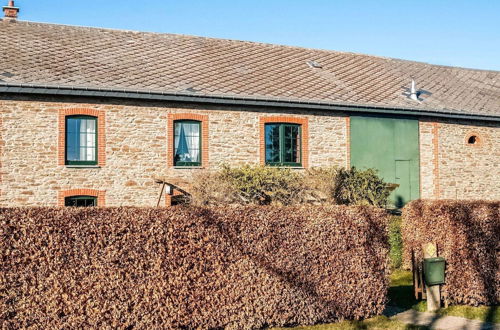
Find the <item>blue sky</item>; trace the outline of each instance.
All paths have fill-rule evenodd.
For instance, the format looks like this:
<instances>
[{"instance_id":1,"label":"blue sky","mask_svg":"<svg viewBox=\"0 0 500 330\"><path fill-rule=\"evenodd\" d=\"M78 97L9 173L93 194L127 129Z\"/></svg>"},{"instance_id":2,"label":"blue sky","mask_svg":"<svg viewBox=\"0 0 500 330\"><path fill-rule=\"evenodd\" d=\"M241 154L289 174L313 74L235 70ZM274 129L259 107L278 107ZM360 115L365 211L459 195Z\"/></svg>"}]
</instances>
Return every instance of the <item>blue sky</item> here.
<instances>
[{"instance_id":1,"label":"blue sky","mask_svg":"<svg viewBox=\"0 0 500 330\"><path fill-rule=\"evenodd\" d=\"M145 31L175 33L299 46L353 52L421 61L437 64L495 70L500 71L500 0L424 0L418 1L358 0L231 0L119 0L112 1L98 0L16 0L15 5L21 7L20 19L33 21Z\"/></svg>"}]
</instances>

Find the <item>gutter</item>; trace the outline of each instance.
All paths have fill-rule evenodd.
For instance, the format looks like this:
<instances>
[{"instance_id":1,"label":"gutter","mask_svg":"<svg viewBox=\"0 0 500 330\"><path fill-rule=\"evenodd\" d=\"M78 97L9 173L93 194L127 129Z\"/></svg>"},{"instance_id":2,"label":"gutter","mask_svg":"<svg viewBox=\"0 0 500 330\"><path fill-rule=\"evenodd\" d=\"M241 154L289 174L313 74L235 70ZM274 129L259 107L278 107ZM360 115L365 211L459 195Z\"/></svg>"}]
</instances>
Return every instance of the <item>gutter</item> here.
<instances>
[{"instance_id":1,"label":"gutter","mask_svg":"<svg viewBox=\"0 0 500 330\"><path fill-rule=\"evenodd\" d=\"M94 88L59 86L22 84L0 84L0 93L11 94L46 95L55 95L85 97L98 97L143 100L197 103L206 104L286 108L291 108L332 111L338 111L370 114L384 114L431 117L472 120L494 122L500 122L500 116L495 116L476 114L466 114L444 109L439 111L433 110L421 110L403 107L392 107L356 104L315 101L305 101L289 99L277 99L249 97L214 95L201 95L182 93L174 93L140 90L136 90L101 88Z\"/></svg>"}]
</instances>

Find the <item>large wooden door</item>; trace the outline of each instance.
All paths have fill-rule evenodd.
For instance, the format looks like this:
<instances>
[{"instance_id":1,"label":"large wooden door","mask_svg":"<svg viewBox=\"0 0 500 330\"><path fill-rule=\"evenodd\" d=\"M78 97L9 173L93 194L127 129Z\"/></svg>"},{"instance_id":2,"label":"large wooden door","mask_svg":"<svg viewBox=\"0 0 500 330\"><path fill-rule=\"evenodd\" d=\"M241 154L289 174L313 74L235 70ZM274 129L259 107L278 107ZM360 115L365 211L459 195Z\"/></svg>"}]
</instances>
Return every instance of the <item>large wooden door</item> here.
<instances>
[{"instance_id":1,"label":"large wooden door","mask_svg":"<svg viewBox=\"0 0 500 330\"><path fill-rule=\"evenodd\" d=\"M386 117L364 116L352 116L350 122L350 135L351 165L359 169L375 168L387 183L400 184L392 193L389 199L394 206L400 208L410 201L419 198L419 143L418 120Z\"/></svg>"}]
</instances>

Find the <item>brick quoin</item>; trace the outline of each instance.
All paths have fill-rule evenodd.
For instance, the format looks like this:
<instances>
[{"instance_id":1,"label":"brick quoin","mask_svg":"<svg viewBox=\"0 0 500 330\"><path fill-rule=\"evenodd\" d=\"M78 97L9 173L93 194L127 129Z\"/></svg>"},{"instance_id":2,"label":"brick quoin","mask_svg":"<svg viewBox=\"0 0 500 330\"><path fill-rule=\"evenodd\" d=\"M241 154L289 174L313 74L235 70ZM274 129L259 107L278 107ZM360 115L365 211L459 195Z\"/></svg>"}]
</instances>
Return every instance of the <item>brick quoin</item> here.
<instances>
[{"instance_id":1,"label":"brick quoin","mask_svg":"<svg viewBox=\"0 0 500 330\"><path fill-rule=\"evenodd\" d=\"M78 196L88 196L97 197L97 206L101 207L105 206L105 191L92 189L73 189L71 190L59 191L58 198L58 205L61 207L65 206L65 198L67 197Z\"/></svg>"},{"instance_id":2,"label":"brick quoin","mask_svg":"<svg viewBox=\"0 0 500 330\"><path fill-rule=\"evenodd\" d=\"M183 194L179 191L175 190L173 191L173 195L170 195L166 194L165 197L165 206L168 207L172 206L172 200L173 196L178 196Z\"/></svg>"},{"instance_id":3,"label":"brick quoin","mask_svg":"<svg viewBox=\"0 0 500 330\"><path fill-rule=\"evenodd\" d=\"M303 168L308 168L309 162L309 139L308 122L308 118L299 117L283 116L267 116L265 117L260 117L260 124L259 122L260 130L260 164L265 166L265 125L269 123L286 123L297 124L301 125L301 160Z\"/></svg>"},{"instance_id":4,"label":"brick quoin","mask_svg":"<svg viewBox=\"0 0 500 330\"><path fill-rule=\"evenodd\" d=\"M437 200L438 199L440 198L439 175L439 123L434 122L433 124L432 122L433 132L433 141L432 139L433 147L433 154L434 167L433 171L434 177L434 196Z\"/></svg>"},{"instance_id":5,"label":"brick quoin","mask_svg":"<svg viewBox=\"0 0 500 330\"><path fill-rule=\"evenodd\" d=\"M167 163L168 167L174 167L174 122L178 120L192 120L201 122L202 145L201 148L202 155L201 162L201 166L205 168L209 167L209 119L208 115L204 115L188 113L177 113L175 114L172 113L168 114L167 133Z\"/></svg>"},{"instance_id":6,"label":"brick quoin","mask_svg":"<svg viewBox=\"0 0 500 330\"><path fill-rule=\"evenodd\" d=\"M346 169L349 169L350 167L350 118L348 115L346 118Z\"/></svg>"},{"instance_id":7,"label":"brick quoin","mask_svg":"<svg viewBox=\"0 0 500 330\"><path fill-rule=\"evenodd\" d=\"M59 132L58 155L58 165L65 165L65 160L66 122L66 117L76 115L83 115L97 117L97 121L98 129L97 133L98 135L97 139L98 153L98 166L104 166L106 161L106 154L105 119L105 113L103 110L99 110L86 108L72 108L68 109L59 109L59 119L58 128Z\"/></svg>"}]
</instances>

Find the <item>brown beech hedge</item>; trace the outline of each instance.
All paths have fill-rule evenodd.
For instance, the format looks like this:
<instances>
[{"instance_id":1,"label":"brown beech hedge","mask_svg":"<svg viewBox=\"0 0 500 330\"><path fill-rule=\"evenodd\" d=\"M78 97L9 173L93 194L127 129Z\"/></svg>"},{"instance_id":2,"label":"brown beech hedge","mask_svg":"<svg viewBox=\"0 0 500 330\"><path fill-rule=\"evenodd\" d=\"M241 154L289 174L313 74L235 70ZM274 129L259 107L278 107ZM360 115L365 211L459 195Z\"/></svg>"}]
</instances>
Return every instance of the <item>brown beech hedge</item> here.
<instances>
[{"instance_id":1,"label":"brown beech hedge","mask_svg":"<svg viewBox=\"0 0 500 330\"><path fill-rule=\"evenodd\" d=\"M388 261L387 218L383 210L366 207L323 207L289 208L249 207L201 208L176 207L165 209L116 208L27 208L0 209L0 325L4 328L122 328L131 329L164 328L255 328L323 322L341 319L360 319L381 313L386 301Z\"/></svg>"},{"instance_id":2,"label":"brown beech hedge","mask_svg":"<svg viewBox=\"0 0 500 330\"><path fill-rule=\"evenodd\" d=\"M494 305L500 303L500 202L474 201L455 201L443 200L435 201L419 200L410 203L404 208L403 233L404 253L405 263L410 264L412 250L417 251L417 258L421 259L421 247L423 243L433 242L437 243L439 254L446 258L446 284L441 287L449 303L456 304L481 305L479 304Z\"/></svg>"}]
</instances>

